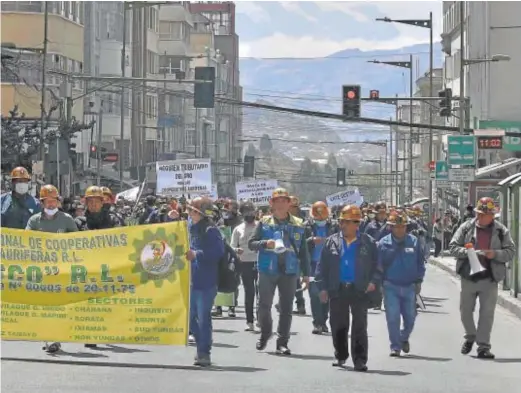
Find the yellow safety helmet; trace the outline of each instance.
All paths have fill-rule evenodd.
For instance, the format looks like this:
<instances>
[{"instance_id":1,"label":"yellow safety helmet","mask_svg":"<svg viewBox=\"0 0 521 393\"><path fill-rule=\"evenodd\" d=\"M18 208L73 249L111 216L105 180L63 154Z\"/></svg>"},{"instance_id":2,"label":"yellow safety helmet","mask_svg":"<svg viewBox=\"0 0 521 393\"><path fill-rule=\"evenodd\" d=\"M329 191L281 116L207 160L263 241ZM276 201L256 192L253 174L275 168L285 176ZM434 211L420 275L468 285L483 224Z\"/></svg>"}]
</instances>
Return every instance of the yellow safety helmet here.
<instances>
[{"instance_id":1,"label":"yellow safety helmet","mask_svg":"<svg viewBox=\"0 0 521 393\"><path fill-rule=\"evenodd\" d=\"M97 186L91 186L87 188L85 192L85 198L103 198L103 192L101 188Z\"/></svg>"},{"instance_id":2,"label":"yellow safety helmet","mask_svg":"<svg viewBox=\"0 0 521 393\"><path fill-rule=\"evenodd\" d=\"M102 189L101 190L103 195L112 197L112 190L111 192L110 188L104 186L100 188Z\"/></svg>"}]
</instances>

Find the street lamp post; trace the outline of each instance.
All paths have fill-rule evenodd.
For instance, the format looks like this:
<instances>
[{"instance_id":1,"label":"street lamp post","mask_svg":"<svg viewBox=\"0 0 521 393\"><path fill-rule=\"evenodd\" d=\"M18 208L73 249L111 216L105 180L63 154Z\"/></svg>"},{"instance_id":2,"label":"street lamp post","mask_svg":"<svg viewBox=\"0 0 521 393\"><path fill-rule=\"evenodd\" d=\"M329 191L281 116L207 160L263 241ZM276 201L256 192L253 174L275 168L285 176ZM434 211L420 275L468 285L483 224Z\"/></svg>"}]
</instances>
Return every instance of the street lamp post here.
<instances>
[{"instance_id":1,"label":"street lamp post","mask_svg":"<svg viewBox=\"0 0 521 393\"><path fill-rule=\"evenodd\" d=\"M413 121L413 57L411 53L409 56L409 61L384 61L372 60L367 62L377 64L383 64L409 69L409 80L410 98L409 107L409 122L412 123ZM409 158L408 167L409 177L409 198L412 202L413 198L413 163L412 159L413 153L413 127L410 125L409 134L408 154Z\"/></svg>"},{"instance_id":2,"label":"street lamp post","mask_svg":"<svg viewBox=\"0 0 521 393\"><path fill-rule=\"evenodd\" d=\"M433 87L433 20L432 11L429 14L429 19L398 19L394 20L387 17L382 18L378 18L375 20L390 23L400 23L418 27L427 28L430 30L430 38L429 42L430 46L429 53L429 83L430 97L434 96ZM429 156L428 161L431 162L433 158L433 132L432 128L433 118L433 112L432 107L430 107L429 114ZM428 228L430 233L432 233L433 222L432 218L433 206L433 192L432 181L429 181L429 213Z\"/></svg>"}]
</instances>

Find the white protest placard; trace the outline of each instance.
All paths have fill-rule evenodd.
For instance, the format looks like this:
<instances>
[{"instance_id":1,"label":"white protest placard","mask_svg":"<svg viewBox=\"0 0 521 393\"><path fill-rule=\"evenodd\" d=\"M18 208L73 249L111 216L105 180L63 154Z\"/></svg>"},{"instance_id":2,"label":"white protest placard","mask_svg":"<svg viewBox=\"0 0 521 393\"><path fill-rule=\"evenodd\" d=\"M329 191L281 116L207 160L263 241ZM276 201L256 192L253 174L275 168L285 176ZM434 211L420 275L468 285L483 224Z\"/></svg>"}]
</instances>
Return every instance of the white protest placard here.
<instances>
[{"instance_id":1,"label":"white protest placard","mask_svg":"<svg viewBox=\"0 0 521 393\"><path fill-rule=\"evenodd\" d=\"M185 160L165 161L157 162L156 167L157 179L156 194L163 196L173 196L205 194L211 193L212 183L210 159L183 159Z\"/></svg>"},{"instance_id":2,"label":"white protest placard","mask_svg":"<svg viewBox=\"0 0 521 393\"><path fill-rule=\"evenodd\" d=\"M360 193L358 189L350 190L343 191L330 195L326 196L326 202L329 207L344 205L355 205L360 206L363 202L363 197Z\"/></svg>"},{"instance_id":3,"label":"white protest placard","mask_svg":"<svg viewBox=\"0 0 521 393\"><path fill-rule=\"evenodd\" d=\"M236 183L236 193L238 201L245 200L252 202L256 206L265 206L269 205L269 201L271 197L273 191L278 188L278 184L277 180L256 180L250 181Z\"/></svg>"}]
</instances>

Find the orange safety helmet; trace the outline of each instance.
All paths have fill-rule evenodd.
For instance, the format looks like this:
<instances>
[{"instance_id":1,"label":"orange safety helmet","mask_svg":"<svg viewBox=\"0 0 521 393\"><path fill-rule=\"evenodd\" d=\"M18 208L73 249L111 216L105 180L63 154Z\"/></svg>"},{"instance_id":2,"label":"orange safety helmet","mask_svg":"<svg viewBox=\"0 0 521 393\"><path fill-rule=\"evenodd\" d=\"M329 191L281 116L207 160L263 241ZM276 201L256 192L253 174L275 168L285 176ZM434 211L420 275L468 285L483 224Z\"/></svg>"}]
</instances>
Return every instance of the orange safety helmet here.
<instances>
[{"instance_id":1,"label":"orange safety helmet","mask_svg":"<svg viewBox=\"0 0 521 393\"><path fill-rule=\"evenodd\" d=\"M362 219L362 214L360 208L355 205L346 205L341 211L339 216L339 220L342 221L361 221Z\"/></svg>"},{"instance_id":2,"label":"orange safety helmet","mask_svg":"<svg viewBox=\"0 0 521 393\"><path fill-rule=\"evenodd\" d=\"M394 210L396 211L392 211L388 218L387 223L389 225L395 226L396 225L407 225L408 223L408 217L406 213L402 210Z\"/></svg>"},{"instance_id":3,"label":"orange safety helmet","mask_svg":"<svg viewBox=\"0 0 521 393\"><path fill-rule=\"evenodd\" d=\"M60 196L59 195L58 189L53 185L44 185L40 190L39 196L42 201L46 199L52 199L59 200Z\"/></svg>"},{"instance_id":4,"label":"orange safety helmet","mask_svg":"<svg viewBox=\"0 0 521 393\"><path fill-rule=\"evenodd\" d=\"M328 219L330 213L328 208L326 204L322 201L317 201L312 205L311 212L311 217L316 220L323 221Z\"/></svg>"},{"instance_id":5,"label":"orange safety helmet","mask_svg":"<svg viewBox=\"0 0 521 393\"><path fill-rule=\"evenodd\" d=\"M29 173L26 168L20 166L15 168L11 171L11 178L12 180L19 179L31 180L31 177Z\"/></svg>"}]
</instances>

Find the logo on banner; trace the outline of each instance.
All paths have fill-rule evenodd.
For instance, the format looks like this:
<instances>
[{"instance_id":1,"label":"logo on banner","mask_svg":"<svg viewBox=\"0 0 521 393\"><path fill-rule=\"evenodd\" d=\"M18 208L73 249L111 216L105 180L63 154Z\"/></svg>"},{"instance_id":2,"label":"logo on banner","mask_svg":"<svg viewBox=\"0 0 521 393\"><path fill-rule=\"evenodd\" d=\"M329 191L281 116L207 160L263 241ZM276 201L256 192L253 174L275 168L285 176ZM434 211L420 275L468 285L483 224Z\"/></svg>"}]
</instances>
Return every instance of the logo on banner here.
<instances>
[{"instance_id":1,"label":"logo on banner","mask_svg":"<svg viewBox=\"0 0 521 393\"><path fill-rule=\"evenodd\" d=\"M151 231L145 231L143 240L135 240L133 245L137 251L129 257L136 262L132 273L141 273L141 283L146 283L152 280L156 287L160 288L165 280L172 282L176 281L176 272L183 269L185 265L182 245L178 245L176 234L166 235L165 229L159 229L154 233Z\"/></svg>"}]
</instances>

